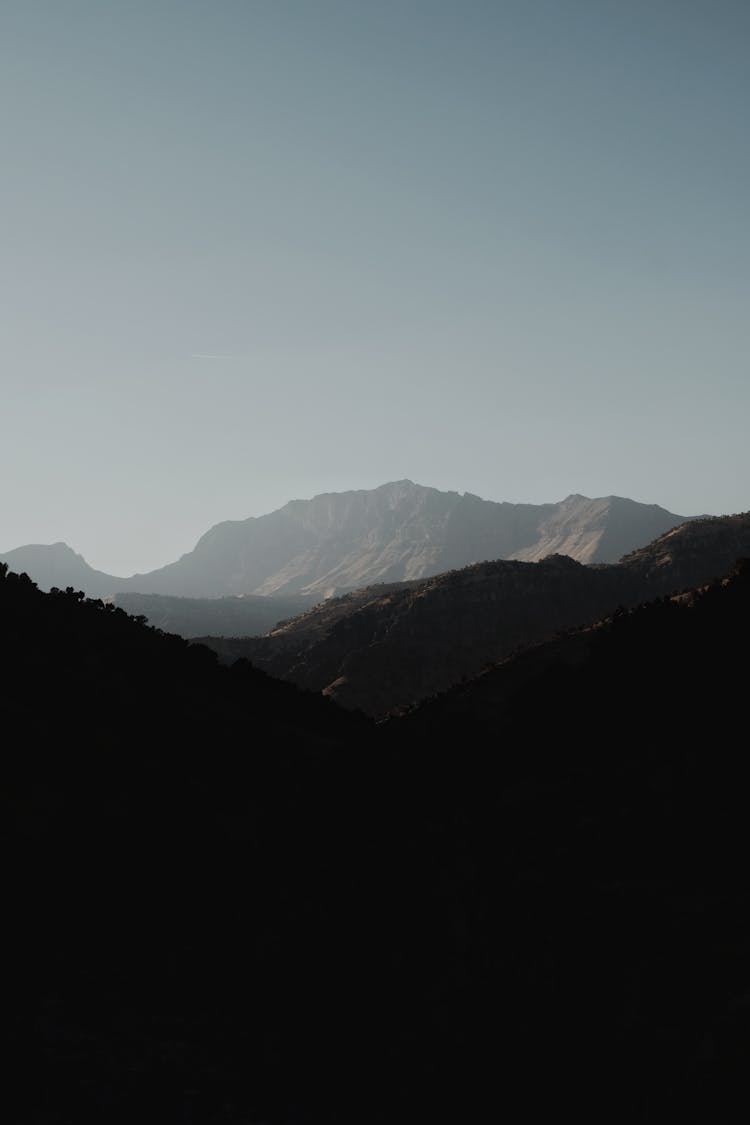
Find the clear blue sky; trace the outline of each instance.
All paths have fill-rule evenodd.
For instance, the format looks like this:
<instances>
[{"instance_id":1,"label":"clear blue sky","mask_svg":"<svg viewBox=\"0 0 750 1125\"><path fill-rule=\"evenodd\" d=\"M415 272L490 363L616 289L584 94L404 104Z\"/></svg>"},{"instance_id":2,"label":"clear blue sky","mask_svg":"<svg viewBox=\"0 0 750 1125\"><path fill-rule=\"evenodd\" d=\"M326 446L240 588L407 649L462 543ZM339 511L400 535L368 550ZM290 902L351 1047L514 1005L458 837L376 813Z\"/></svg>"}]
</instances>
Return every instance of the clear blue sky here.
<instances>
[{"instance_id":1,"label":"clear blue sky","mask_svg":"<svg viewBox=\"0 0 750 1125\"><path fill-rule=\"evenodd\" d=\"M750 510L750 214L750 3L738 0L0 0L0 550L63 539L101 569L124 575L172 561L218 520L264 514L293 498L411 478L420 483L508 501L553 502L571 493L624 495L686 514Z\"/></svg>"}]
</instances>

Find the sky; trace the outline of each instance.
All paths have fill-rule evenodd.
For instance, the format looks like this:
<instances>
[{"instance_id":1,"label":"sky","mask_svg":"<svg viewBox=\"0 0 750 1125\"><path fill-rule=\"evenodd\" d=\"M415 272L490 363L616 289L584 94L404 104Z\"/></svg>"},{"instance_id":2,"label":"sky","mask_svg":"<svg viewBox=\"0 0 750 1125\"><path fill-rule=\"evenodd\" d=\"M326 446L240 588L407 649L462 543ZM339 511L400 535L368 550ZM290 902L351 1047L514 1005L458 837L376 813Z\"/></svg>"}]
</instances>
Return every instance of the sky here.
<instances>
[{"instance_id":1,"label":"sky","mask_svg":"<svg viewBox=\"0 0 750 1125\"><path fill-rule=\"evenodd\" d=\"M0 550L64 540L97 568L123 576L174 561L216 522L265 514L294 499L403 479L499 501L547 503L572 494L625 496L685 515L750 510L750 66L750 4L745 0L0 0Z\"/></svg>"}]
</instances>

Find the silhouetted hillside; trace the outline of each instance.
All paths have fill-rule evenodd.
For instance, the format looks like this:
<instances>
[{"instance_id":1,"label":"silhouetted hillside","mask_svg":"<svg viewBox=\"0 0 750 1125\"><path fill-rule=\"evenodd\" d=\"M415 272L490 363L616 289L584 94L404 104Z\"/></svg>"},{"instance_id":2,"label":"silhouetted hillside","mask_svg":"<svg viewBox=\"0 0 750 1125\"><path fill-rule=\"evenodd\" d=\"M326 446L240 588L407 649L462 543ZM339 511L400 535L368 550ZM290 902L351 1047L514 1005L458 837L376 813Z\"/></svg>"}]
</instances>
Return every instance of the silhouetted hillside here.
<instances>
[{"instance_id":1,"label":"silhouetted hillside","mask_svg":"<svg viewBox=\"0 0 750 1125\"><path fill-rule=\"evenodd\" d=\"M377 726L241 664L223 669L211 654L75 593L42 594L26 578L0 573L0 720L4 734L5 934L5 1115L17 1125L129 1125L134 1121L316 1125L476 1121L487 1115L525 1124L567 1115L587 1124L671 1121L716 1125L744 1122L750 955L746 757L741 722L750 595L747 564L729 580L674 600L662 599L507 663L409 715Z\"/></svg>"},{"instance_id":2,"label":"silhouetted hillside","mask_svg":"<svg viewBox=\"0 0 750 1125\"><path fill-rule=\"evenodd\" d=\"M621 561L623 566L642 575L662 592L665 586L674 589L688 588L727 574L737 559L750 554L750 511L718 517L707 517L687 522L666 532L654 541L624 556Z\"/></svg>"},{"instance_id":3,"label":"silhouetted hillside","mask_svg":"<svg viewBox=\"0 0 750 1125\"><path fill-rule=\"evenodd\" d=\"M342 772L352 751L365 755L370 726L319 696L306 695L244 664L222 669L209 649L154 630L111 605L85 599L79 591L42 593L25 577L5 572L0 567L0 728L3 734L4 913L11 942L4 964L4 1117L17 1123L180 1121L226 1120L225 1102L261 1115L264 1102L283 1107L307 1074L305 1037L312 1033L313 963L323 942L338 940L330 928L343 873L329 881L325 865L334 841L325 822L333 758Z\"/></svg>"},{"instance_id":4,"label":"silhouetted hillside","mask_svg":"<svg viewBox=\"0 0 750 1125\"><path fill-rule=\"evenodd\" d=\"M460 938L457 947L482 946L475 1001L515 1028L514 1043L501 1054L504 1066L517 1064L519 1084L529 1083L528 1118L546 1109L547 1096L533 1081L542 1074L558 1099L586 1120L740 1122L745 1112L744 1090L750 1018L746 984L750 967L747 792L750 775L740 716L746 678L745 639L750 622L750 560L744 560L732 576L700 590L617 613L604 624L537 646L385 725L420 761L424 806L433 806L449 789L457 839L452 877L462 882L473 939ZM501 965L491 953L501 947L509 960ZM479 1032L470 1048L482 1051Z\"/></svg>"},{"instance_id":5,"label":"silhouetted hillside","mask_svg":"<svg viewBox=\"0 0 750 1125\"><path fill-rule=\"evenodd\" d=\"M622 588L608 571L584 567L565 556L554 556L537 564L501 560L484 563L415 583L368 587L325 603L263 637L248 639L200 638L229 662L242 656L271 673L311 690L323 691L341 703L379 717L443 689L534 640L606 613L622 596ZM631 601L643 597L643 587L635 580L629 582Z\"/></svg>"}]
</instances>

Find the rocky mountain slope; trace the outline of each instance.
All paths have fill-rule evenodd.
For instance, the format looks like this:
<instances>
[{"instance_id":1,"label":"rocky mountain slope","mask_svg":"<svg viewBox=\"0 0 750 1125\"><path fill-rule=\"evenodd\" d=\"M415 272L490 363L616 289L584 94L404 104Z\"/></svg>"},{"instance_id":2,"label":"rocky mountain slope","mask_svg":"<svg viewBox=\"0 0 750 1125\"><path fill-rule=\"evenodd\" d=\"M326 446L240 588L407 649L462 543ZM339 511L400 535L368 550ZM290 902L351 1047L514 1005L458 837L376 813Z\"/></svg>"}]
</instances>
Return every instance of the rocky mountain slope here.
<instances>
[{"instance_id":1,"label":"rocky mountain slope","mask_svg":"<svg viewBox=\"0 0 750 1125\"><path fill-rule=\"evenodd\" d=\"M324 692L343 705L379 717L443 690L520 648L578 624L591 622L617 609L705 582L728 572L739 557L750 554L750 513L688 522L656 539L651 545L625 557L620 564L585 566L561 554L533 563L505 560L483 563L416 582L368 587L326 602L263 636L251 640L203 638L226 662L243 656L268 671L306 688Z\"/></svg>"},{"instance_id":2,"label":"rocky mountain slope","mask_svg":"<svg viewBox=\"0 0 750 1125\"><path fill-rule=\"evenodd\" d=\"M177 596L214 597L244 594L268 595L299 594L318 599L368 584L421 578L480 561L501 558L535 560L559 552L584 563L613 561L685 520L662 508L617 497L590 499L576 494L559 503L542 505L495 503L467 493L443 492L402 480L373 489L320 495L310 500L294 500L273 513L240 521L228 521L211 528L190 552L162 569L124 579L97 573L61 543L52 548L24 547L0 557L15 569L26 570L40 585L81 588L92 597L124 592L155 593Z\"/></svg>"}]
</instances>

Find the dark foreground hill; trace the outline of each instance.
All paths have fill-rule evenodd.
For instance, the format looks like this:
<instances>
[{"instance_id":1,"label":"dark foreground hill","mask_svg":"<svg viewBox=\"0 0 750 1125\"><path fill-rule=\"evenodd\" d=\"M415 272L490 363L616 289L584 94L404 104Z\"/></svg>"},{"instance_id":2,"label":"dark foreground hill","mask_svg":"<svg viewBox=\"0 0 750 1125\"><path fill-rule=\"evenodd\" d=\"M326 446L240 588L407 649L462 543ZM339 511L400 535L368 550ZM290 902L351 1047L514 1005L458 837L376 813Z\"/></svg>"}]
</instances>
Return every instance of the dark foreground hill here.
<instances>
[{"instance_id":1,"label":"dark foreground hill","mask_svg":"<svg viewBox=\"0 0 750 1125\"><path fill-rule=\"evenodd\" d=\"M268 636L249 640L202 638L228 662L243 656L271 673L311 690L324 692L346 707L358 708L376 717L409 705L476 673L519 648L579 624L594 621L615 609L698 584L729 571L738 557L750 554L750 513L685 522L615 565L584 566L561 554L534 563L506 560L487 562L416 582L371 586L323 603L301 616L274 629Z\"/></svg>"},{"instance_id":2,"label":"dark foreground hill","mask_svg":"<svg viewBox=\"0 0 750 1125\"><path fill-rule=\"evenodd\" d=\"M605 622L532 648L416 709L404 719L388 721L405 747L420 748L426 807L452 787L451 806L463 846L451 876L462 881L476 939L486 953L474 1000L483 988L489 1001L478 1026L500 1002L517 1033L503 1060L515 1059L531 1090L535 1079L547 1081L574 1115L627 1122L675 1121L740 1122L746 1110L745 1089L750 1032L750 875L750 835L746 807L750 770L742 713L747 677L746 640L750 619L750 560L743 561L729 578L688 593L617 613ZM491 950L504 947L508 962L494 965ZM515 985L506 985L512 963Z\"/></svg>"},{"instance_id":3,"label":"dark foreground hill","mask_svg":"<svg viewBox=\"0 0 750 1125\"><path fill-rule=\"evenodd\" d=\"M308 696L245 665L223 670L209 650L151 629L118 609L72 591L43 595L25 576L0 574L0 729L3 735L4 932L11 940L4 959L3 1000L4 1061L3 1118L17 1123L225 1121L225 1102L254 1114L307 1091L305 1050L316 1020L316 961L326 964L325 941L339 942L328 919L349 876L327 877L338 845L328 826L330 776L335 758L343 775L352 752L365 754L370 725L318 696Z\"/></svg>"},{"instance_id":4,"label":"dark foreground hill","mask_svg":"<svg viewBox=\"0 0 750 1125\"><path fill-rule=\"evenodd\" d=\"M64 544L21 547L1 557L14 571L24 570L43 587L72 585L92 596L107 596L122 592L203 598L239 595L303 595L315 601L336 593L377 582L394 582L432 575L486 559L507 558L534 560L559 552L585 563L613 561L685 520L663 508L619 497L589 498L574 494L559 503L536 505L492 502L468 493L444 492L402 480L371 489L319 495L309 500L295 500L267 515L217 524L201 537L194 549L171 564L151 572L122 579L96 571Z\"/></svg>"},{"instance_id":5,"label":"dark foreground hill","mask_svg":"<svg viewBox=\"0 0 750 1125\"><path fill-rule=\"evenodd\" d=\"M154 1122L304 1125L478 1121L684 1122L719 1125L745 1121L750 969L747 791L750 779L742 725L750 599L748 567L701 593L647 605L584 634L557 639L558 655L507 665L407 716L377 726L242 665L222 669L209 653L74 594L42 595L27 579L0 575L0 718L4 735L5 931L11 947L4 960L5 1117L18 1125Z\"/></svg>"}]
</instances>

